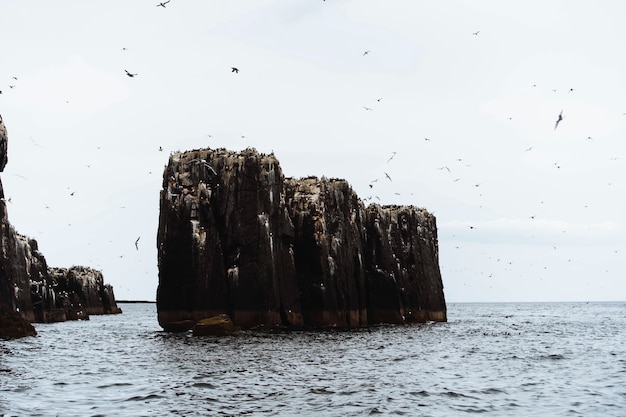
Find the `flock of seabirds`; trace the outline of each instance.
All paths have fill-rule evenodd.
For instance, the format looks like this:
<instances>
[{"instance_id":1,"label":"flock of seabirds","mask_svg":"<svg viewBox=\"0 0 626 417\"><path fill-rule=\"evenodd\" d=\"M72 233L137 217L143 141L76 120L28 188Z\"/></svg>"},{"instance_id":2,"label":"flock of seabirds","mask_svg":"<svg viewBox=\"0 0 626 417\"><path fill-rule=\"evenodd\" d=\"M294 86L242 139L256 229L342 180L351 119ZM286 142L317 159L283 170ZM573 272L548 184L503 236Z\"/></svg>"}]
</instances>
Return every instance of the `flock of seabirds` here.
<instances>
[{"instance_id":1,"label":"flock of seabirds","mask_svg":"<svg viewBox=\"0 0 626 417\"><path fill-rule=\"evenodd\" d=\"M0 90L0 95L18 88L19 77L13 75L8 86L8 91L4 91ZM373 189L376 183L380 180L392 182L392 177L386 172L384 172L384 177L373 179L368 185L370 189ZM555 131L564 120L563 109L561 109L560 113L556 116L554 124L554 129ZM126 76L133 79L141 74L124 69L123 71ZM171 1L171 0L156 3L156 7L164 8L164 10ZM193 162L202 163L215 174L215 172L211 166L203 160L192 161ZM398 152L392 152L386 161L387 164L391 163ZM364 203L375 198L380 201L380 197L373 195L363 198ZM240 71L239 67L235 66L231 66L229 70L234 74L238 74ZM139 251L139 243L142 236L138 236L134 242L135 249ZM437 169L450 173L453 171L447 166L442 166ZM372 51L370 50L365 50L362 54L364 57L370 55ZM374 111L374 108L367 106L361 106L366 111ZM474 36L479 36L480 31L470 33ZM375 99L379 103L384 99L381 97ZM468 225L468 229L475 229L473 225ZM430 143L430 138L425 137L424 140ZM531 151L533 147L528 147L525 151ZM69 195L73 196L76 191L71 191ZM159 146L158 150L163 152L163 147ZM574 92L574 88L570 88L568 92ZM31 139L34 145L39 146L35 141ZM474 184L474 187L479 187L481 184ZM128 51L125 46L121 51ZM46 209L51 210L49 206L45 205ZM241 138L246 138L246 135L241 135ZM5 201L11 202L10 197ZM0 123L3 121L0 115ZM458 177L455 182L461 180ZM125 255L119 255L120 259ZM213 137L209 133L208 137ZM555 162L555 166L560 167ZM401 194L396 192L396 196ZM534 215L529 218L534 219ZM586 139L592 139L590 136ZM462 158L457 160L461 162ZM536 87L536 85L532 85L532 87ZM558 90L553 90L551 91L555 92ZM500 258L496 261L500 262ZM490 278L493 274L489 274ZM458 250L459 246L456 247Z\"/></svg>"}]
</instances>

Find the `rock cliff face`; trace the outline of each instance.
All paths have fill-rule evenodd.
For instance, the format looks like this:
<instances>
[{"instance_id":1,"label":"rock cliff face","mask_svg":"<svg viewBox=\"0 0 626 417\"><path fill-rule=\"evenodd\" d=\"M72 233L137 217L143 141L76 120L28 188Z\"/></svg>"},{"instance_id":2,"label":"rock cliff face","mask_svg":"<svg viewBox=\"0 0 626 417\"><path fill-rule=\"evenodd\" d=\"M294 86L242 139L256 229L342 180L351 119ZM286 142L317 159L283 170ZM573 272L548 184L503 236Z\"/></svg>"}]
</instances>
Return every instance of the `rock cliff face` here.
<instances>
[{"instance_id":1,"label":"rock cliff face","mask_svg":"<svg viewBox=\"0 0 626 417\"><path fill-rule=\"evenodd\" d=\"M73 267L69 269L48 268L45 258L38 250L37 241L26 237L16 232L9 222L2 184L0 179L0 314L3 318L0 322L0 336L20 336L19 331L15 332L9 330L26 328L24 335L32 334L35 330L16 322L18 320L29 322L42 322L63 321L69 319L86 319L91 314L98 314L122 312L117 307L111 286L103 285L102 274L98 271L81 267ZM7 162L7 138L6 129L0 117L0 172Z\"/></svg>"},{"instance_id":2,"label":"rock cliff face","mask_svg":"<svg viewBox=\"0 0 626 417\"><path fill-rule=\"evenodd\" d=\"M160 202L160 215L158 235L159 279L157 306L160 325L165 329L173 331L190 329L201 319L227 313L242 328L283 326L296 327L331 327L350 328L383 322L400 323L434 320L446 321L446 309L438 260L438 248L435 218L422 208L369 205L367 209L346 181L326 178L285 179L276 158L248 149L239 153L208 149L172 154L165 170Z\"/></svg>"}]
</instances>

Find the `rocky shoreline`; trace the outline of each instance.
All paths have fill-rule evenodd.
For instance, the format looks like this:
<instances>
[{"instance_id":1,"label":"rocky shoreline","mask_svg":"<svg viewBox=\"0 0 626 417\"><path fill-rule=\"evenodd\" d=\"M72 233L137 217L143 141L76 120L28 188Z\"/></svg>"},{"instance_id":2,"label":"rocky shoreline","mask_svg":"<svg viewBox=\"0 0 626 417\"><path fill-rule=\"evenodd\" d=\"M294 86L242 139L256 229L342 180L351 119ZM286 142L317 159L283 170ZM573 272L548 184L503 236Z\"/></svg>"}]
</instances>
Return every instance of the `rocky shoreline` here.
<instances>
[{"instance_id":1,"label":"rocky shoreline","mask_svg":"<svg viewBox=\"0 0 626 417\"><path fill-rule=\"evenodd\" d=\"M37 241L17 233L9 221L2 183L0 178L0 337L9 338L32 335L36 333L30 322L54 322L70 320L88 319L90 314L109 314L122 313L116 303L112 287L104 282L101 272L91 268L79 266L68 268L49 268L43 255L39 250ZM7 163L7 132L0 116L0 173Z\"/></svg>"}]
</instances>

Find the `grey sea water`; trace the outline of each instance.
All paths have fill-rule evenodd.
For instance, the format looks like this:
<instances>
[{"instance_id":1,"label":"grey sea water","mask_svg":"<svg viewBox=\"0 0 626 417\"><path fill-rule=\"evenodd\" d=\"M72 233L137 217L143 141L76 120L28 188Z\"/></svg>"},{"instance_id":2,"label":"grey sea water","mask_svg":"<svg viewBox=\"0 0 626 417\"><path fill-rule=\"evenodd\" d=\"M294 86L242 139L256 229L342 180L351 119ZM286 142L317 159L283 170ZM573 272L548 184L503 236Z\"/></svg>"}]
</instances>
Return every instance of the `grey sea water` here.
<instances>
[{"instance_id":1,"label":"grey sea water","mask_svg":"<svg viewBox=\"0 0 626 417\"><path fill-rule=\"evenodd\" d=\"M406 326L381 326L350 332L243 333L236 337L217 338L163 333L157 323L155 304L121 304L123 315L94 316L88 321L36 325L38 337L0 342L0 415L11 416L360 416L372 415L447 416L478 414L493 416L626 416L626 303L524 303L478 304L448 304L448 322Z\"/></svg>"}]
</instances>

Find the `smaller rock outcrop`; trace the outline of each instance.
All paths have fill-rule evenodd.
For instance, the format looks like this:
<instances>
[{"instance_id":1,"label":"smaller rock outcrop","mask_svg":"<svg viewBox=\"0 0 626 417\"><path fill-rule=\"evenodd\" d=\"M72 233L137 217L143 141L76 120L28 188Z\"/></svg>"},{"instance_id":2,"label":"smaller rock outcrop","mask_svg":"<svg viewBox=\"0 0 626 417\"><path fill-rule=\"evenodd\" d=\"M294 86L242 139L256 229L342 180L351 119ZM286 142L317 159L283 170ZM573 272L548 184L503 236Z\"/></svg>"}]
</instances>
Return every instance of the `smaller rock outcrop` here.
<instances>
[{"instance_id":1,"label":"smaller rock outcrop","mask_svg":"<svg viewBox=\"0 0 626 417\"><path fill-rule=\"evenodd\" d=\"M36 335L36 331L32 324L21 316L21 315L15 312L5 311L0 311L0 339L10 339Z\"/></svg>"},{"instance_id":2,"label":"smaller rock outcrop","mask_svg":"<svg viewBox=\"0 0 626 417\"><path fill-rule=\"evenodd\" d=\"M80 266L74 266L70 268L50 268L49 271L52 282L61 301L58 305L64 305L68 319L84 319L92 315L111 314L120 313L121 311L116 304L112 287L104 282L103 276L101 272L91 268Z\"/></svg>"},{"instance_id":3,"label":"smaller rock outcrop","mask_svg":"<svg viewBox=\"0 0 626 417\"><path fill-rule=\"evenodd\" d=\"M238 326L235 326L231 318L224 314L221 315L199 320L193 327L193 336L218 336L235 335L242 329Z\"/></svg>"}]
</instances>

